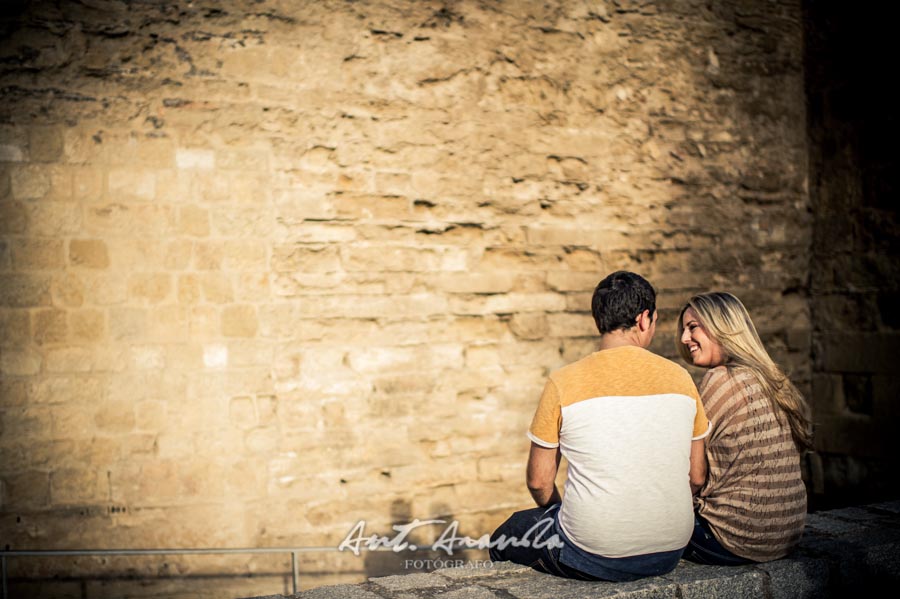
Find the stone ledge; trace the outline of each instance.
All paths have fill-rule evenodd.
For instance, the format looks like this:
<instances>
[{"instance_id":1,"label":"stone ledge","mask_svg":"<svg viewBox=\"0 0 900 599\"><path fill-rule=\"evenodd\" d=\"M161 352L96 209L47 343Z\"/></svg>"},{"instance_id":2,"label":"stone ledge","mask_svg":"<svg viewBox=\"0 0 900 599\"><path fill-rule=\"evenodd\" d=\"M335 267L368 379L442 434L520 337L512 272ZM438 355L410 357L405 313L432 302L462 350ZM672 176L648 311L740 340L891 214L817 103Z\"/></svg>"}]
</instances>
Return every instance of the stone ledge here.
<instances>
[{"instance_id":1,"label":"stone ledge","mask_svg":"<svg viewBox=\"0 0 900 599\"><path fill-rule=\"evenodd\" d=\"M362 584L320 587L288 596L292 599L587 599L610 597L641 599L687 599L705 597L728 598L762 597L774 599L838 596L885 588L900 581L900 501L890 502L810 514L805 534L798 550L788 558L766 563L737 567L702 566L683 561L669 574L628 583L591 582L572 581L536 572L506 561L479 568L447 568L432 572L374 578ZM282 594L259 599L286 599Z\"/></svg>"}]
</instances>

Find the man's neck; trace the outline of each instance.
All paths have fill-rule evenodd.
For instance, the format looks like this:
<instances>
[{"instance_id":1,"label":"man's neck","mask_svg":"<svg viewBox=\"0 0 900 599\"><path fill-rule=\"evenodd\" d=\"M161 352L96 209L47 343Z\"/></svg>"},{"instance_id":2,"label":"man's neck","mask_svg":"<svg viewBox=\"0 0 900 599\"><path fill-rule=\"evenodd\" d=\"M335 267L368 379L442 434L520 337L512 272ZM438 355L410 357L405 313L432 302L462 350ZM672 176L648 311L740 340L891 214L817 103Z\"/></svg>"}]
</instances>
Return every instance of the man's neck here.
<instances>
[{"instance_id":1,"label":"man's neck","mask_svg":"<svg viewBox=\"0 0 900 599\"><path fill-rule=\"evenodd\" d=\"M637 334L632 330L618 330L600 335L599 351L627 346L642 347Z\"/></svg>"}]
</instances>

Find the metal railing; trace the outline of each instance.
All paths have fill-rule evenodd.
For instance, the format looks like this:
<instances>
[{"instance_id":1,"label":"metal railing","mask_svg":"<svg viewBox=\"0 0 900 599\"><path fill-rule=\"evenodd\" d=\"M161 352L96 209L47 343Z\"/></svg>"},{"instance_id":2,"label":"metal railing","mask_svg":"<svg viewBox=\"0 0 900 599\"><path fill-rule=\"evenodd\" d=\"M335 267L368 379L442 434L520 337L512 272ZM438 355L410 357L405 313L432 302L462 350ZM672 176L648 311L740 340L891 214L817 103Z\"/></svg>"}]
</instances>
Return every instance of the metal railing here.
<instances>
[{"instance_id":1,"label":"metal railing","mask_svg":"<svg viewBox=\"0 0 900 599\"><path fill-rule=\"evenodd\" d=\"M117 549L95 550L0 550L0 568L2 568L2 599L9 599L7 580L7 559L14 557L55 557L78 556L139 556L162 555L203 555L226 554L291 554L292 593L297 594L299 578L297 555L303 553L328 552L335 552L339 550L335 547L274 547L272 548L222 548L218 549L208 548L182 549Z\"/></svg>"}]
</instances>

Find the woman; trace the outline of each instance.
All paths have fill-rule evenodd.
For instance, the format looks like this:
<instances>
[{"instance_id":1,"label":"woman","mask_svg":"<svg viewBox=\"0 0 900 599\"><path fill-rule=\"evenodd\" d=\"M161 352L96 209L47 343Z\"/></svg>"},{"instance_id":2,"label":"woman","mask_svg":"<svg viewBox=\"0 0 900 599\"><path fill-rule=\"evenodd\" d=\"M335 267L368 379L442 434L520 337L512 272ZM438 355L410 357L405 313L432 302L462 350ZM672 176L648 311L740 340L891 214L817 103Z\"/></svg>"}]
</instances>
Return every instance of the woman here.
<instances>
[{"instance_id":1,"label":"woman","mask_svg":"<svg viewBox=\"0 0 900 599\"><path fill-rule=\"evenodd\" d=\"M695 529L683 558L707 564L734 565L773 560L785 556L799 540L804 528L806 508L806 490L801 478L800 453L812 446L807 405L798 390L768 355L744 305L730 293L715 292L694 296L682 310L677 344L682 358L693 365L709 369L700 386L701 399L712 427L705 447L709 465L707 481L695 499Z\"/></svg>"}]
</instances>

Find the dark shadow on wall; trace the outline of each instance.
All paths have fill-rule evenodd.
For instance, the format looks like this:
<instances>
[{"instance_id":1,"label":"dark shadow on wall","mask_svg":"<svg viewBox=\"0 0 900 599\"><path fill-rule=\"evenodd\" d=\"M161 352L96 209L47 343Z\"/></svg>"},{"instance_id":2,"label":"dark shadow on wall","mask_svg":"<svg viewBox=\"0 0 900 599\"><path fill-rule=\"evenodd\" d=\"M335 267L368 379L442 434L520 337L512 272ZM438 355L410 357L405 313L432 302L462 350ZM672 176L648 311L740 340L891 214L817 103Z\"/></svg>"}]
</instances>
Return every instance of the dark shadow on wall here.
<instances>
[{"instance_id":1,"label":"dark shadow on wall","mask_svg":"<svg viewBox=\"0 0 900 599\"><path fill-rule=\"evenodd\" d=\"M842 3L808 0L804 3L805 71L809 149L809 191L814 213L810 295L813 324L813 403L816 425L816 448L822 459L825 486L823 495L812 498L817 508L868 502L900 495L900 464L894 442L900 432L900 376L895 362L900 352L900 219L897 198L900 187L900 127L892 81L896 51L896 17L900 11L886 3L871 6L869 10L850 10Z\"/></svg>"}]
</instances>

